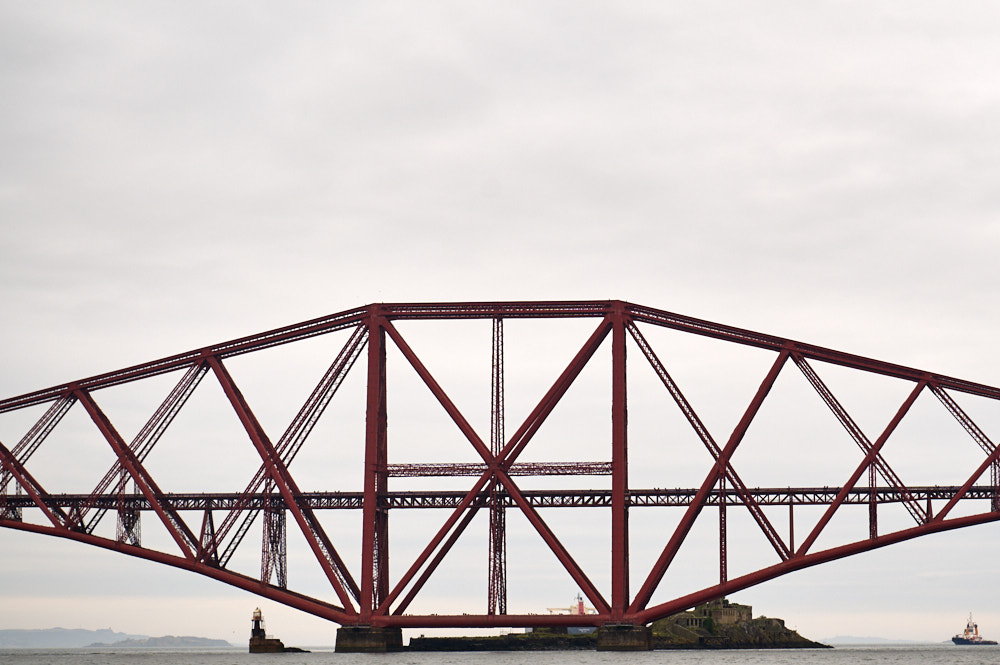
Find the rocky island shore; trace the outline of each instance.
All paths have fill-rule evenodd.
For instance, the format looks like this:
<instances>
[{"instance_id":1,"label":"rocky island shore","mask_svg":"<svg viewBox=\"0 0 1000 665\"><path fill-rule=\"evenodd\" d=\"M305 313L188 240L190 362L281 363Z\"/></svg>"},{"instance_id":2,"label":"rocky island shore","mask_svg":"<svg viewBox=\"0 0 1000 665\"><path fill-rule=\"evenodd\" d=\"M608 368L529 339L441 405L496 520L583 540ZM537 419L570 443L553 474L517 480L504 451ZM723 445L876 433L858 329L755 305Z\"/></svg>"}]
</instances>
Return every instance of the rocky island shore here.
<instances>
[{"instance_id":1,"label":"rocky island shore","mask_svg":"<svg viewBox=\"0 0 1000 665\"><path fill-rule=\"evenodd\" d=\"M752 619L752 606L737 604L724 599L701 605L692 610L659 620L650 625L650 645L652 649L758 649L831 648L826 645L807 639L785 626L784 620L762 616ZM593 650L597 648L598 632L572 633L565 628L546 628L523 633L476 637L415 637L410 639L408 650L419 651L522 651L545 650Z\"/></svg>"}]
</instances>

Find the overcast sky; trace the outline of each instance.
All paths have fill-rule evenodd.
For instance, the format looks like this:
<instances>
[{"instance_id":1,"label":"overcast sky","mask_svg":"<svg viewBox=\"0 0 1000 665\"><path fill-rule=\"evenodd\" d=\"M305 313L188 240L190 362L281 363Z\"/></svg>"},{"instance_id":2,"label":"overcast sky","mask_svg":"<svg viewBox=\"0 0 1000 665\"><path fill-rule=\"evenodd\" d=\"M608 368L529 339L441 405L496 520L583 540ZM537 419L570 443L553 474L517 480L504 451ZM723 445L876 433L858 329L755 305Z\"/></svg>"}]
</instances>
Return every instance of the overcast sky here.
<instances>
[{"instance_id":1,"label":"overcast sky","mask_svg":"<svg viewBox=\"0 0 1000 665\"><path fill-rule=\"evenodd\" d=\"M990 2L540 3L177 3L163 5L0 1L0 368L0 396L5 397L372 302L526 299L622 299L987 383L1000 383L995 300L1000 232L1000 85L1000 8ZM252 606L263 604L271 629L287 640L330 644L333 631L326 624L209 581L80 545L4 531L0 572L0 628L107 627L133 632L203 634L243 643ZM911 543L778 580L736 597L818 639L844 633L945 640L973 609L990 635L1000 634L1000 606L981 591L1000 582L988 557L1000 530L986 526ZM549 605L567 604L576 589L556 586ZM0 430L10 447L24 432Z\"/></svg>"}]
</instances>

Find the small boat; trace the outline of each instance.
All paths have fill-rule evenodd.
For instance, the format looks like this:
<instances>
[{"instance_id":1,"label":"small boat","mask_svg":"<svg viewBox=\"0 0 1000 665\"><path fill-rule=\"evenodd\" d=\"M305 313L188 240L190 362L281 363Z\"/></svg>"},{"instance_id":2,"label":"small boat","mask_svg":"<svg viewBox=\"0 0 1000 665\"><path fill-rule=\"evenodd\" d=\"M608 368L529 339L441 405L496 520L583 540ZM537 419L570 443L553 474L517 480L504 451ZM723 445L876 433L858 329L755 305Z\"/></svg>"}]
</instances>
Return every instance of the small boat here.
<instances>
[{"instance_id":1,"label":"small boat","mask_svg":"<svg viewBox=\"0 0 1000 665\"><path fill-rule=\"evenodd\" d=\"M953 636L952 641L957 645L998 645L997 641L987 640L980 636L978 630L978 625L974 622L970 613L966 628L963 633Z\"/></svg>"}]
</instances>

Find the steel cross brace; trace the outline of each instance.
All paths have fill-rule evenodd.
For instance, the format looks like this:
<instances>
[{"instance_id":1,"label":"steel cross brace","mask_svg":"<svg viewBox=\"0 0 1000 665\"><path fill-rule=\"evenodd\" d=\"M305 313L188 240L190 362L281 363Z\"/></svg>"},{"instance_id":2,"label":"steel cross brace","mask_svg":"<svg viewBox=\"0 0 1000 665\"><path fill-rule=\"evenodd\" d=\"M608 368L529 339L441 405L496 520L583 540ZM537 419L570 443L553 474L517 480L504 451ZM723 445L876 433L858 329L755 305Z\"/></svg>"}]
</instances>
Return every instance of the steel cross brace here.
<instances>
[{"instance_id":1,"label":"steel cross brace","mask_svg":"<svg viewBox=\"0 0 1000 665\"><path fill-rule=\"evenodd\" d=\"M929 374L925 371L814 345L707 321L634 304L627 304L627 308L633 320L697 335L778 352L790 345L804 357L849 368L915 382L925 379L932 380L943 387L1000 401L1000 388L936 374Z\"/></svg>"},{"instance_id":2,"label":"steel cross brace","mask_svg":"<svg viewBox=\"0 0 1000 665\"><path fill-rule=\"evenodd\" d=\"M649 608L647 596L636 614L634 602L623 616L620 611L622 597L628 598L627 573L620 564L627 547L627 508L638 505L635 491L629 490L624 450L627 445L623 323L640 347L644 346L633 331L635 321L792 355L808 380L814 375L805 359L825 362L916 382L914 391L874 444L861 436L866 445L859 443L865 459L848 484L840 488L821 488L829 508L794 554L774 566L684 597L683 602L731 591L801 568L920 535L1000 519L995 479L991 486L975 485L989 467L996 473L1000 452L945 391L953 390L1000 400L999 389L791 341L615 301L588 303L481 303L374 305L203 349L0 402L0 413L57 400L13 451L0 446L3 486L16 477L18 487L26 489L29 496L3 496L0 500L18 506L37 505L53 526L38 526L0 517L0 525L69 538L191 570L273 597L308 604L307 611L336 620L357 623L357 613L293 594L276 596L276 590L258 580L225 577L230 572L205 563L200 556L215 549L206 543L220 541L210 523L211 513L206 513L195 561L119 543L115 546L102 544L90 534L77 530L94 501L105 507L109 497L92 495L73 499L47 494L24 468L24 460L38 448L74 402L78 390L90 401L88 412L114 449L119 461L116 468L125 468L139 486L142 495L122 496L130 510L156 510L173 536L168 521L178 508L171 496L162 494L142 467L144 448L125 444L119 437L109 435L114 429L89 395L94 390L184 368L212 356L220 367L223 358L350 327L369 330L374 320L386 322L385 329L485 462L475 470L476 483L469 493L452 493L447 499L406 503L402 498L377 488L390 474L384 459L385 428L377 427L378 454L373 457L376 502L364 499L384 511L396 506L437 505L444 507L461 503L394 593L410 589L408 594L391 615L386 614L392 600L382 589L382 569L373 567L369 584L378 613L375 623L382 625L509 625L497 623L529 619L525 617L425 617L402 615L403 610L424 584L481 507L489 505L484 492L522 510L574 579L589 582L570 558L568 563L559 554L566 553L536 512L537 524L524 504L533 509L541 505L613 505L614 534L618 548L612 557L612 603L599 606L602 612L587 621L604 622L615 616L627 621L650 619L678 601ZM601 318L598 329L574 360L499 453L494 446L484 455L484 444L410 350L409 354L389 321L428 319L500 318L509 316L526 318L575 317ZM988 455L961 488L952 488L948 496L938 496L938 488L927 488L928 507L915 528L879 537L874 531L868 539L829 550L812 552L813 544L840 505L865 498L857 483L865 470L881 472L883 446L925 385L930 386L937 397ZM612 364L613 490L602 495L605 503L565 502L565 498L539 499L539 495L521 491L510 478L517 472L516 459L606 336L613 333ZM689 516L707 505L729 506L737 495L750 511L760 510L760 498L746 489L730 464L729 443L722 451L705 432L702 440L715 458L714 479L721 489L704 494L691 490L687 502ZM869 490L872 506L875 501L904 501L910 513L918 489L905 486L889 468L891 488L876 488L872 479ZM263 457L262 476L281 481L291 459L281 440L274 446L264 437L269 458ZM989 498L992 492L992 512L962 518L946 519L958 501L971 497ZM280 497L280 506L310 510L315 507L349 507L345 504L317 503L317 497L303 495L292 485ZM255 445L253 429L263 434L245 403L226 393L238 413L244 406L249 417L242 420ZM677 390L674 398L700 436L699 419ZM853 422L832 396L827 403L851 434ZM374 566L387 565L389 557L376 547L371 558ZM948 500L947 505L932 518L930 498ZM329 561L330 551L322 551L329 543L317 533L319 547ZM814 388L826 399L826 388L815 376ZM385 398L378 396L376 412L384 413ZM672 559L676 551L669 542L663 554ZM186 526L180 521L177 533L186 539ZM655 355L643 350L656 371ZM377 391L384 390L384 378L374 383ZM241 501L261 501L260 497L244 496ZM765 534L768 522L757 520ZM60 506L71 506L68 516ZM744 418L754 419L749 408ZM423 569L423 574L415 581L413 576ZM790 536L786 552L793 549ZM373 533L377 540L381 535L377 528ZM787 505L795 503L790 496Z\"/></svg>"},{"instance_id":3,"label":"steel cross brace","mask_svg":"<svg viewBox=\"0 0 1000 665\"><path fill-rule=\"evenodd\" d=\"M837 509L842 505L848 494L854 487L866 469L870 468L882 448L892 433L912 406L919 394L927 384L927 380L921 380L916 385L898 410L896 414L870 449L865 457L842 487L833 503L828 508L799 548L796 553L796 557L801 557L807 553L822 531L832 518Z\"/></svg>"},{"instance_id":4,"label":"steel cross brace","mask_svg":"<svg viewBox=\"0 0 1000 665\"><path fill-rule=\"evenodd\" d=\"M187 525L164 499L164 495L134 453L126 444L105 414L96 403L88 391L81 389L76 389L75 394L90 416L121 462L135 481L143 494L150 503L185 557L193 560L197 551L198 540Z\"/></svg>"},{"instance_id":5,"label":"steel cross brace","mask_svg":"<svg viewBox=\"0 0 1000 665\"><path fill-rule=\"evenodd\" d=\"M315 598L267 584L263 584L257 579L231 571L211 566L193 559L123 543L83 532L75 531L58 526L48 526L25 523L0 518L0 526L28 532L64 538L75 541L200 574L319 617L339 623L346 623L350 616L342 608Z\"/></svg>"},{"instance_id":6,"label":"steel cross brace","mask_svg":"<svg viewBox=\"0 0 1000 665\"><path fill-rule=\"evenodd\" d=\"M383 328L487 465L487 469L386 598L378 609L378 614L385 614L392 603L409 583L449 532L492 476L504 486L516 504L600 613L607 613L611 608L533 508L525 499L506 471L565 392L611 329L610 322L604 320L543 399L496 458L492 454L392 324L386 321ZM458 538L451 538L448 543L453 543Z\"/></svg>"},{"instance_id":7,"label":"steel cross brace","mask_svg":"<svg viewBox=\"0 0 1000 665\"><path fill-rule=\"evenodd\" d=\"M278 488L285 502L286 507L291 511L306 540L348 613L354 614L350 593L346 590L346 571L337 568L332 555L335 551L317 519L310 508L299 505L298 498L301 493L231 376L217 357L209 356L207 360L263 462L268 468L268 474Z\"/></svg>"},{"instance_id":8,"label":"steel cross brace","mask_svg":"<svg viewBox=\"0 0 1000 665\"><path fill-rule=\"evenodd\" d=\"M983 475L987 468L991 468L995 473L1000 455L1000 447L993 446L989 440L958 406L952 402L954 411L943 398L942 401L956 417L962 416L965 420L959 420L964 424L971 435L974 431L983 438L977 440L985 449L989 445L988 456L973 473L939 513L931 521L941 522L960 500L966 496L976 481ZM991 500L991 508L993 513L1000 513L997 504L997 486L994 482ZM944 395L950 402L950 396Z\"/></svg>"},{"instance_id":9,"label":"steel cross brace","mask_svg":"<svg viewBox=\"0 0 1000 665\"><path fill-rule=\"evenodd\" d=\"M68 529L70 522L65 513L57 506L50 507L45 499L48 495L41 486L24 467L10 449L0 443L0 463L6 473L10 474L21 487L23 487L34 503L38 506L53 525L59 529Z\"/></svg>"},{"instance_id":10,"label":"steel cross brace","mask_svg":"<svg viewBox=\"0 0 1000 665\"><path fill-rule=\"evenodd\" d=\"M871 442L807 361L801 354L793 353L792 358L796 365L864 453L868 453L872 447ZM917 524L927 521L927 515L920 505L908 495L905 485L884 459L880 453L875 453L872 468L876 469L886 482L900 491L904 497L904 504ZM873 481L870 486L875 487Z\"/></svg>"},{"instance_id":11,"label":"steel cross brace","mask_svg":"<svg viewBox=\"0 0 1000 665\"><path fill-rule=\"evenodd\" d=\"M45 439L66 414L76 401L75 395L65 395L58 398L15 446L11 452L14 458L24 465ZM0 494L5 493L11 476L5 469L0 475Z\"/></svg>"},{"instance_id":12,"label":"steel cross brace","mask_svg":"<svg viewBox=\"0 0 1000 665\"><path fill-rule=\"evenodd\" d=\"M402 615L427 581L443 560L452 547L468 526L480 509L480 505L472 505L466 512L464 517L458 527L452 531L448 539L443 545L418 579L412 586L406 596L400 601L392 612L393 615ZM491 481L490 486L496 485L495 481Z\"/></svg>"},{"instance_id":13,"label":"steel cross brace","mask_svg":"<svg viewBox=\"0 0 1000 665\"><path fill-rule=\"evenodd\" d=\"M930 388L933 393L987 455L993 455L995 450L996 446L945 390L935 383L931 383ZM995 463L991 468L991 484L995 487L1000 486L1000 467ZM994 494L991 504L994 511L1000 510L1000 494Z\"/></svg>"},{"instance_id":14,"label":"steel cross brace","mask_svg":"<svg viewBox=\"0 0 1000 665\"><path fill-rule=\"evenodd\" d=\"M395 329L390 324L386 329L398 347L442 405L486 462L488 468L463 501L399 583L380 608L381 613L394 600L433 551L485 484L490 475L490 468L494 466L494 460L481 440ZM587 594L589 588L598 597L591 602L606 604L593 586L533 509L525 500L509 478L497 468L496 476L507 488L512 498L570 573ZM593 344L596 333L578 356L584 357L583 364L597 348ZM529 419L538 418L538 408ZM582 364L574 370L577 374L582 368ZM522 426L520 433L524 433L526 426ZM563 389L568 388L568 382ZM454 543L454 538L448 542Z\"/></svg>"},{"instance_id":15,"label":"steel cross brace","mask_svg":"<svg viewBox=\"0 0 1000 665\"><path fill-rule=\"evenodd\" d=\"M190 367L164 401L128 446L139 462L143 462L195 389L207 370L205 364L197 363ZM115 477L119 477L115 490L119 494L124 492L126 477L121 473L124 469L121 458L117 458L111 467L95 488L79 511L73 515L74 521L91 534L105 511L101 510L88 524L84 524L87 514L93 507L98 497L106 491L114 481Z\"/></svg>"},{"instance_id":16,"label":"steel cross brace","mask_svg":"<svg viewBox=\"0 0 1000 665\"><path fill-rule=\"evenodd\" d=\"M358 327L349 339L275 446L278 456L286 467L290 466L300 448L350 370L367 340L367 331L362 327ZM249 504L249 497L260 490L267 474L267 464L262 464L243 492L241 501L228 513L212 539L202 547L199 557L204 560L214 555L221 543ZM257 510L247 515L234 536L219 559L222 566L226 565L256 516ZM355 599L359 599L359 590L344 564L335 551L330 551L331 556L335 557L334 564L346 574L344 580Z\"/></svg>"},{"instance_id":17,"label":"steel cross brace","mask_svg":"<svg viewBox=\"0 0 1000 665\"><path fill-rule=\"evenodd\" d=\"M32 427L19 442L12 451L19 461L24 464L58 424L76 401L75 395L71 394L59 397Z\"/></svg>"},{"instance_id":18,"label":"steel cross brace","mask_svg":"<svg viewBox=\"0 0 1000 665\"><path fill-rule=\"evenodd\" d=\"M635 615L635 623L648 623L680 612L705 602L731 594L792 572L913 539L922 536L970 526L1000 521L1000 513L991 512L983 514L954 518L942 521L933 521L872 539L866 539L821 551L808 553L730 580L725 583L706 588L661 604L644 609Z\"/></svg>"},{"instance_id":19,"label":"steel cross brace","mask_svg":"<svg viewBox=\"0 0 1000 665\"><path fill-rule=\"evenodd\" d=\"M722 450L711 435L651 347L634 323L630 323L629 330L644 355L671 395L694 430L717 462L722 454ZM782 560L789 558L791 554L790 547L786 545L759 505L753 498L743 481L728 462L724 468L724 477L733 486L765 536Z\"/></svg>"},{"instance_id":20,"label":"steel cross brace","mask_svg":"<svg viewBox=\"0 0 1000 665\"><path fill-rule=\"evenodd\" d=\"M974 484L983 474L988 467L997 463L1000 458L1000 448L996 448L959 489L952 497L942 510L929 521L941 522L957 503L967 495ZM993 487L993 495L991 498L991 508L993 513L1000 513L993 505L993 500L996 496L996 486Z\"/></svg>"},{"instance_id":21,"label":"steel cross brace","mask_svg":"<svg viewBox=\"0 0 1000 665\"><path fill-rule=\"evenodd\" d=\"M713 486L717 483L749 427L775 382L790 353L788 349L784 349L778 355L740 421L735 428L722 452L703 482L693 501L686 511L629 609L628 614L637 614L644 609L673 559L689 533L699 513L706 503L707 497Z\"/></svg>"}]
</instances>

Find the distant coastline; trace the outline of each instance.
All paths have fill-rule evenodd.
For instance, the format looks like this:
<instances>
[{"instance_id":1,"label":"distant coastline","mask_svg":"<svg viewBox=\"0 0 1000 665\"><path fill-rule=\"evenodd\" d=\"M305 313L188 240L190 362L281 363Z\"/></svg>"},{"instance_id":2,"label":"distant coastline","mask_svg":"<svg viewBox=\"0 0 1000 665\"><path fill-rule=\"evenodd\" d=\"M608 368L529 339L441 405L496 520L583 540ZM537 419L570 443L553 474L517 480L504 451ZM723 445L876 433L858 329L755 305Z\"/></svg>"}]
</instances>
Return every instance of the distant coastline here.
<instances>
[{"instance_id":1,"label":"distant coastline","mask_svg":"<svg viewBox=\"0 0 1000 665\"><path fill-rule=\"evenodd\" d=\"M128 639L112 643L94 643L86 646L90 647L129 648L184 648L229 647L234 646L226 641L222 640L190 636L163 636L161 637L149 637L142 639Z\"/></svg>"},{"instance_id":2,"label":"distant coastline","mask_svg":"<svg viewBox=\"0 0 1000 665\"><path fill-rule=\"evenodd\" d=\"M233 646L228 642L223 640L186 636L175 636L153 637L145 635L121 633L110 629L89 630L85 629L69 629L59 627L44 629L0 629L0 648L137 648L192 647L218 647Z\"/></svg>"}]
</instances>

